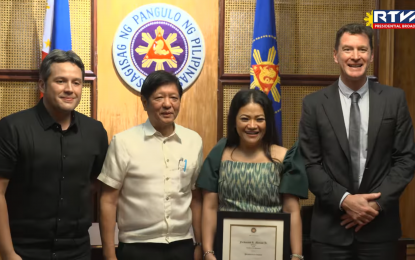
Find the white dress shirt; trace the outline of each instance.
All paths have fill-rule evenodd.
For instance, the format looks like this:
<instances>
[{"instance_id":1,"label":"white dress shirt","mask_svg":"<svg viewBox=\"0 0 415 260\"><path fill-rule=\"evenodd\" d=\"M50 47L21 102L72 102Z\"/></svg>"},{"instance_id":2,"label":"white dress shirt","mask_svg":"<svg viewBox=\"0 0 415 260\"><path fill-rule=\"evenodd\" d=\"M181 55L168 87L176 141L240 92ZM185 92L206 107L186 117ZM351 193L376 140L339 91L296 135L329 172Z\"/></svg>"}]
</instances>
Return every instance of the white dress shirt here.
<instances>
[{"instance_id":1,"label":"white dress shirt","mask_svg":"<svg viewBox=\"0 0 415 260\"><path fill-rule=\"evenodd\" d=\"M135 243L139 242L154 243L167 243L192 238L190 230L192 222L192 213L190 207L192 196L191 190L195 189L195 184L203 161L202 139L196 132L175 124L175 132L168 137L163 137L151 124L148 119L144 124L136 126L114 136L109 147L102 171L98 178L102 182L120 191L117 212L117 217L119 232L119 241L126 243Z\"/></svg>"},{"instance_id":2,"label":"white dress shirt","mask_svg":"<svg viewBox=\"0 0 415 260\"><path fill-rule=\"evenodd\" d=\"M361 97L358 101L359 108L361 117L360 134L360 157L359 180L359 186L362 180L366 162L367 156L368 131L369 117L369 90L368 79L365 83L357 92ZM351 96L355 91L346 86L342 81L340 76L339 81L339 89L340 99L343 115L347 135L347 139L349 136L349 126L350 114L351 100ZM340 202L340 206L347 195L351 193L346 192L342 198Z\"/></svg>"}]
</instances>

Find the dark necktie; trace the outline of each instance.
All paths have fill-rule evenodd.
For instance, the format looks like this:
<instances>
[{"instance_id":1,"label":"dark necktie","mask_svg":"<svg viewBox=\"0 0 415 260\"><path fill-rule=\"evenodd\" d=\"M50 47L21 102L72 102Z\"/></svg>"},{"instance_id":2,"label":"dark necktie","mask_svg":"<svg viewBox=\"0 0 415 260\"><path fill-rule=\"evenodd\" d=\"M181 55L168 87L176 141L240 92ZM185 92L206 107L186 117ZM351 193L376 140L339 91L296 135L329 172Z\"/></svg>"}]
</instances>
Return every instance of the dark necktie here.
<instances>
[{"instance_id":1,"label":"dark necktie","mask_svg":"<svg viewBox=\"0 0 415 260\"><path fill-rule=\"evenodd\" d=\"M349 147L352 166L353 178L353 183L356 193L360 185L359 184L360 162L360 131L361 119L360 110L358 104L358 100L360 99L360 95L355 91L351 96L351 101L352 101L350 109L349 133Z\"/></svg>"}]
</instances>

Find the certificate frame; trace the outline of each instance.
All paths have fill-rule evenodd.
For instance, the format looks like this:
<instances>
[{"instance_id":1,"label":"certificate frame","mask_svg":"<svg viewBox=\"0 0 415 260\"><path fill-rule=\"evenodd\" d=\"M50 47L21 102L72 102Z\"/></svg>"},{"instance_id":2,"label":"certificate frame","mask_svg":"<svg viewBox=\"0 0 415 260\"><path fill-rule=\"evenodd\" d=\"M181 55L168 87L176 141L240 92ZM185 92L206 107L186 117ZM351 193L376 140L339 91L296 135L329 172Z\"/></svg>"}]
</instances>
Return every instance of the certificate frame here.
<instances>
[{"instance_id":1,"label":"certificate frame","mask_svg":"<svg viewBox=\"0 0 415 260\"><path fill-rule=\"evenodd\" d=\"M228 250L224 249L224 245L230 247L230 228L233 226L254 226L259 227L264 226L264 222L267 227L278 227L279 231L277 235L276 233L275 246L282 250L282 258L280 253L275 256L275 260L289 260L290 250L290 214L286 213L266 213L244 212L235 212L219 211L217 215L217 228L215 242L215 253L217 260L230 260L230 253L231 249ZM278 243L283 241L282 245ZM283 230L281 231L281 226Z\"/></svg>"}]
</instances>

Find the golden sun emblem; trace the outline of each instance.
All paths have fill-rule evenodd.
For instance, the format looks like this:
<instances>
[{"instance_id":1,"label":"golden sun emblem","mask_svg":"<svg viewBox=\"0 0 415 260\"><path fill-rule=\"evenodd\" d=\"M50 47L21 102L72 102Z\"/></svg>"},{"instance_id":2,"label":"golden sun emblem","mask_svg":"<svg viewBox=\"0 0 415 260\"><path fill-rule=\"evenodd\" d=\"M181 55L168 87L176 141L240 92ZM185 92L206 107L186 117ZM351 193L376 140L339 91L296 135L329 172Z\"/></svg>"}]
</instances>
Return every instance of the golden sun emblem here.
<instances>
[{"instance_id":1,"label":"golden sun emblem","mask_svg":"<svg viewBox=\"0 0 415 260\"><path fill-rule=\"evenodd\" d=\"M373 9L370 13L366 13L366 18L365 16L364 21L366 21L366 26L371 26L369 27L373 28Z\"/></svg>"},{"instance_id":2,"label":"golden sun emblem","mask_svg":"<svg viewBox=\"0 0 415 260\"><path fill-rule=\"evenodd\" d=\"M275 65L274 62L276 56L276 52L275 47L269 48L267 61L262 61L261 55L259 50L254 49L253 56L255 60L256 64L250 68L250 75L252 75L254 79L250 86L251 89L258 87L262 91L267 95L271 91L273 98L276 102L280 102L281 96L276 86L280 82L280 78L278 74L279 69L279 65Z\"/></svg>"},{"instance_id":3,"label":"golden sun emblem","mask_svg":"<svg viewBox=\"0 0 415 260\"><path fill-rule=\"evenodd\" d=\"M142 33L142 40L149 44L146 46L140 46L134 50L140 55L145 55L142 61L142 68L149 68L153 62L156 62L156 66L155 70L164 70L164 62L166 62L170 68L177 68L177 61L174 55L179 56L184 50L179 46L172 47L171 44L177 40L177 33L170 33L166 39L164 37L164 31L161 26L158 26L155 32L156 37L153 39L149 33Z\"/></svg>"}]
</instances>

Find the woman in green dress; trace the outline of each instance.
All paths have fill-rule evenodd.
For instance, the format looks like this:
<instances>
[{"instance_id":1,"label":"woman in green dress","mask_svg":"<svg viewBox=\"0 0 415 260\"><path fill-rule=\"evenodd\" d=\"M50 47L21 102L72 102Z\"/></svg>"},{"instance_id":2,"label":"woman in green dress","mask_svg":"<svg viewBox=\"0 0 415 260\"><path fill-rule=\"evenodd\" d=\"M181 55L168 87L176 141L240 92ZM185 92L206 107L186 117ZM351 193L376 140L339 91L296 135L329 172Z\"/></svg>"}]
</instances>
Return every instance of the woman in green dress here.
<instances>
[{"instance_id":1,"label":"woman in green dress","mask_svg":"<svg viewBox=\"0 0 415 260\"><path fill-rule=\"evenodd\" d=\"M300 212L299 198L307 198L308 190L308 184L302 159L296 143L289 151L278 144L278 135L275 125L274 113L271 102L263 92L256 90L244 90L238 92L232 100L228 116L227 133L227 138L222 138L209 154L204 163L196 185L203 190L202 241L205 260L216 260L214 253L214 240L217 224L217 211L265 212L270 213L286 212L291 214L291 229L290 240L292 255L292 259L302 259L302 226Z\"/></svg>"}]
</instances>

